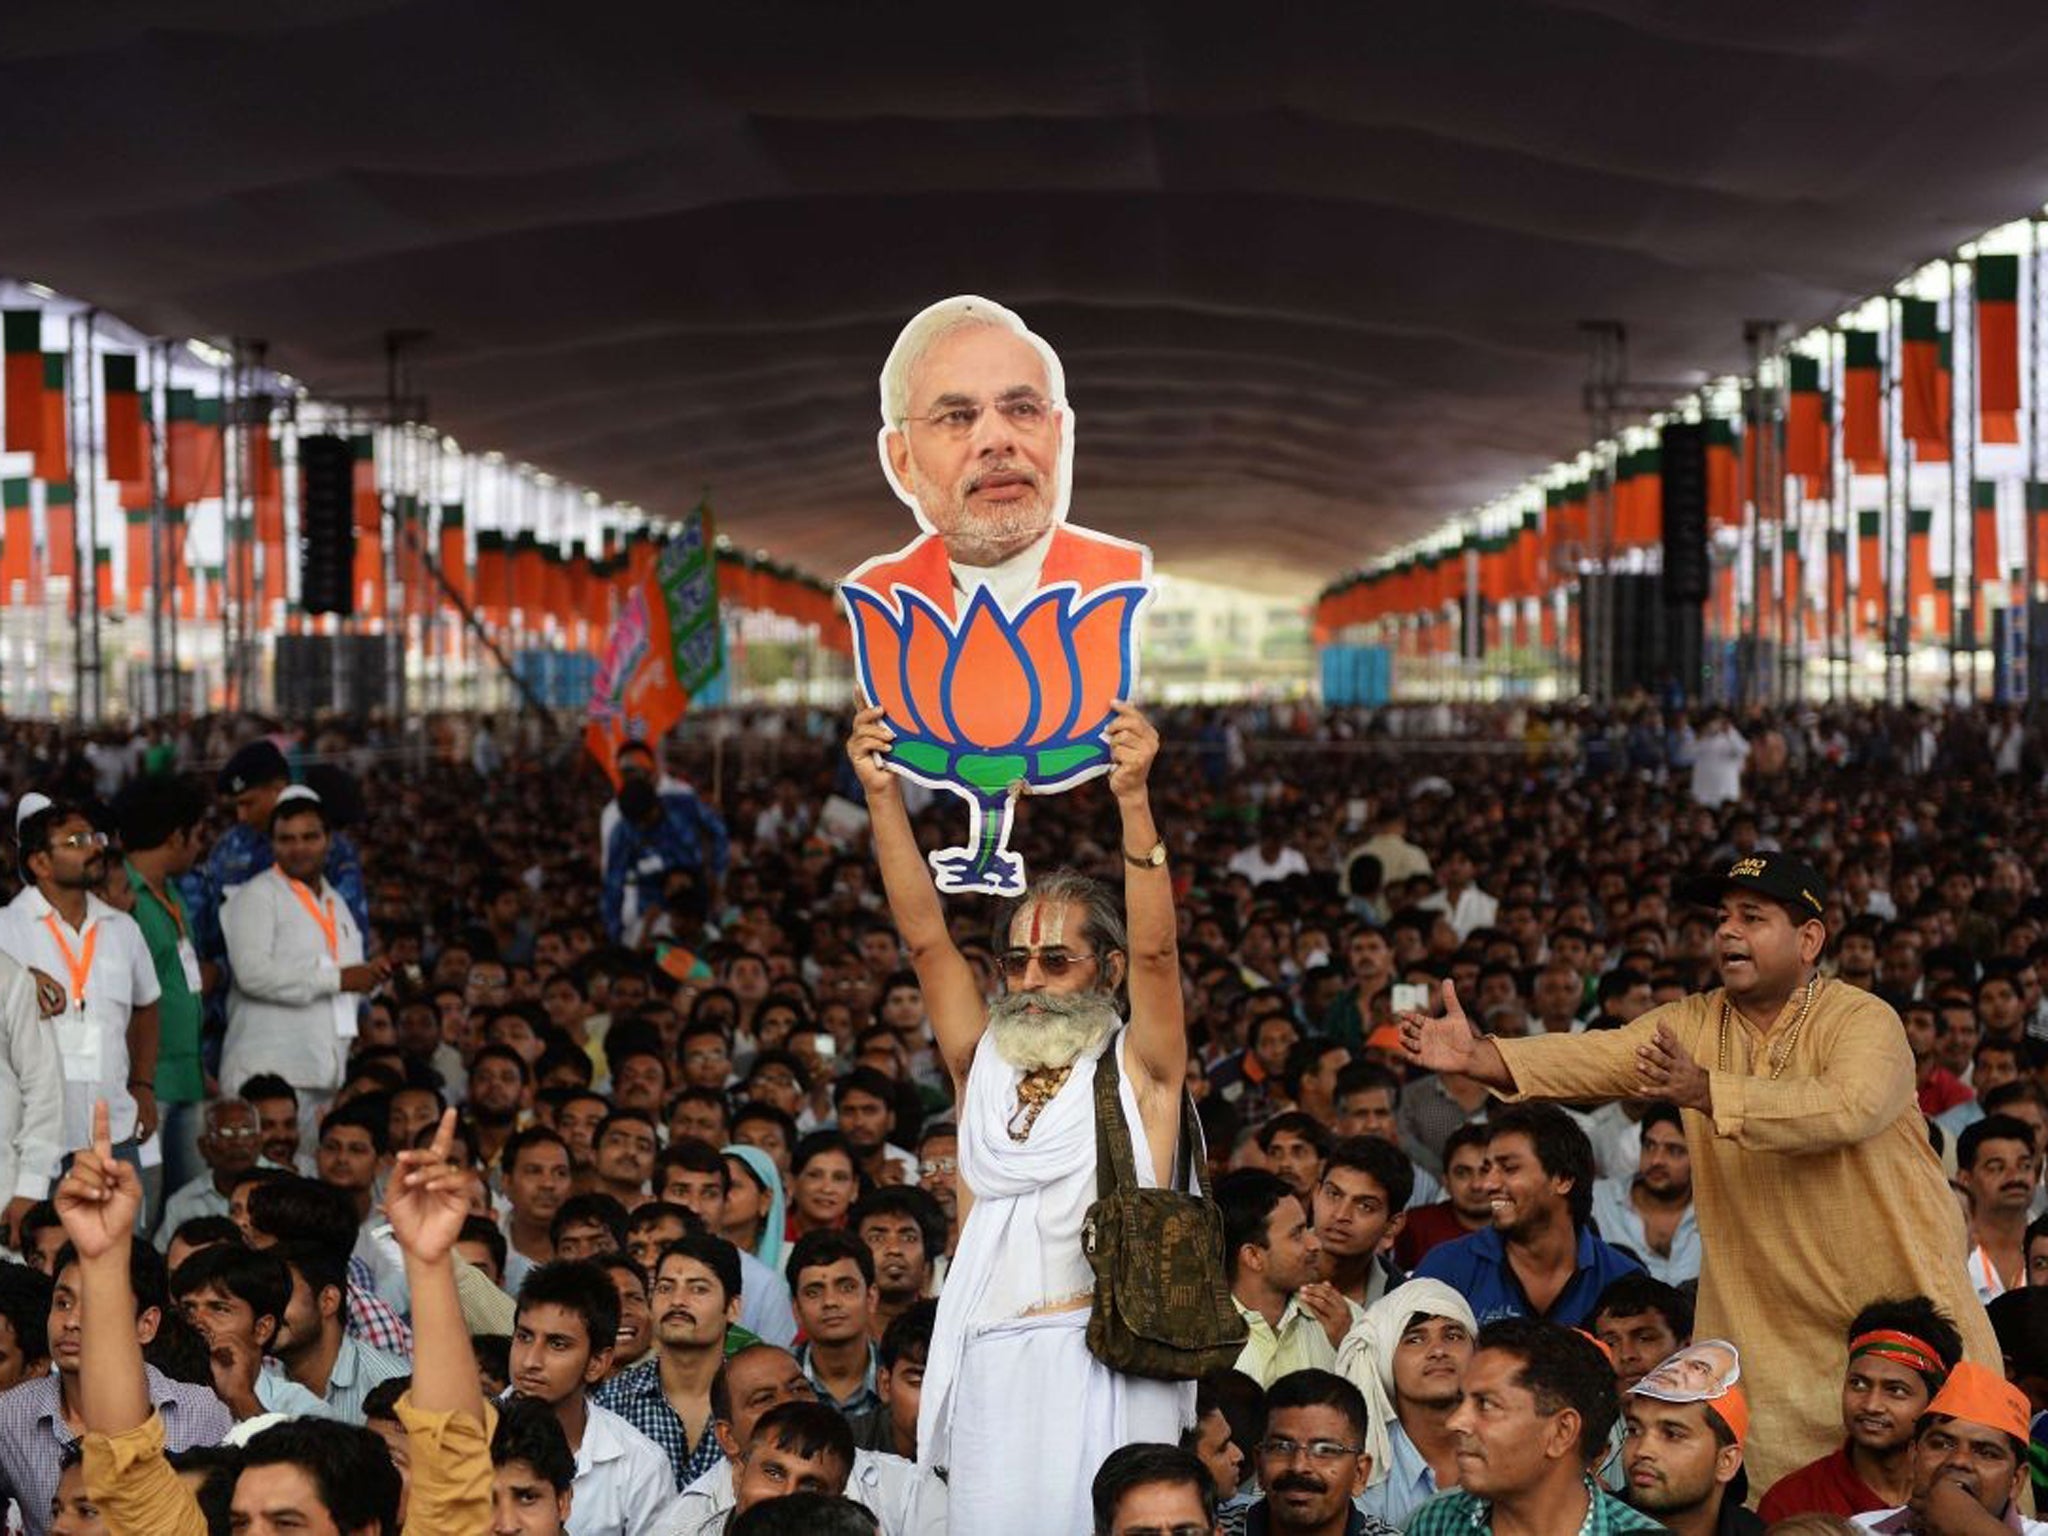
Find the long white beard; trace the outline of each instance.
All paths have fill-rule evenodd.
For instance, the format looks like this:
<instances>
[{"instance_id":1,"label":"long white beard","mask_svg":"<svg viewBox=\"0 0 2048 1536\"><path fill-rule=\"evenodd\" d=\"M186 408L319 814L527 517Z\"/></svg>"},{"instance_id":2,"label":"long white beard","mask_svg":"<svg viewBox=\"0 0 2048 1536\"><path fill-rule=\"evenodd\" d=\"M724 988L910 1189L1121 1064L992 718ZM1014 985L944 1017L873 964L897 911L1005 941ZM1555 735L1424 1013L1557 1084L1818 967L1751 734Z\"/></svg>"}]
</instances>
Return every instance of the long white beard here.
<instances>
[{"instance_id":1,"label":"long white beard","mask_svg":"<svg viewBox=\"0 0 2048 1536\"><path fill-rule=\"evenodd\" d=\"M1122 1022L1111 996L1100 991L1075 994L1003 993L990 1002L988 1024L998 1054L1009 1064L1025 1071L1064 1067L1108 1037Z\"/></svg>"}]
</instances>

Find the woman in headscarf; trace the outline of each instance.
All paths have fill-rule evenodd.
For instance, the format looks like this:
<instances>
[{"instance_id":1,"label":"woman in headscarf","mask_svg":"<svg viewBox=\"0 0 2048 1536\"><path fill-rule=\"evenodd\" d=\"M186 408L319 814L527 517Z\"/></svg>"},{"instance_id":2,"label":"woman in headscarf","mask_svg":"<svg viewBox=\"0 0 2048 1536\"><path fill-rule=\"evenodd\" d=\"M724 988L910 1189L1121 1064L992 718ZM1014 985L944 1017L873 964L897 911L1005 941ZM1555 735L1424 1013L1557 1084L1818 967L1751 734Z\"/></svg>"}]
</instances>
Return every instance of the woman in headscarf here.
<instances>
[{"instance_id":1,"label":"woman in headscarf","mask_svg":"<svg viewBox=\"0 0 2048 1536\"><path fill-rule=\"evenodd\" d=\"M780 1271L785 1235L785 1201L781 1178L769 1153L752 1145L734 1144L722 1148L731 1176L723 1235L737 1246L751 1253L771 1269Z\"/></svg>"},{"instance_id":2,"label":"woman in headscarf","mask_svg":"<svg viewBox=\"0 0 2048 1536\"><path fill-rule=\"evenodd\" d=\"M1365 1447L1371 1463L1368 1488L1359 1501L1361 1508L1396 1527L1403 1525L1413 1510L1442 1490L1456 1485L1455 1443L1444 1422L1461 1401L1463 1372L1471 1357L1478 1324L1468 1304L1458 1292L1440 1281L1419 1278L1397 1287L1368 1309L1342 1342L1335 1368L1362 1391L1369 1411Z\"/></svg>"}]
</instances>

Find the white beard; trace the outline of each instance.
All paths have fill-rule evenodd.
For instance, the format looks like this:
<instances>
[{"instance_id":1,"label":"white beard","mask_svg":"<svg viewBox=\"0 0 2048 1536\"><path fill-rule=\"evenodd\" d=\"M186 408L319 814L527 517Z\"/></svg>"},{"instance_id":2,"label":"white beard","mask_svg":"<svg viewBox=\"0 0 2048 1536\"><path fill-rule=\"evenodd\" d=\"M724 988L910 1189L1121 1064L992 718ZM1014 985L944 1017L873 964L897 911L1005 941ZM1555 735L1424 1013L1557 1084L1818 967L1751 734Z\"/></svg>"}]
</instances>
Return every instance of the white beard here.
<instances>
[{"instance_id":1,"label":"white beard","mask_svg":"<svg viewBox=\"0 0 2048 1536\"><path fill-rule=\"evenodd\" d=\"M989 1005L988 1025L997 1053L1007 1063L1024 1071L1065 1067L1104 1040L1123 1022L1110 995L1098 992L1076 994L1003 993Z\"/></svg>"}]
</instances>

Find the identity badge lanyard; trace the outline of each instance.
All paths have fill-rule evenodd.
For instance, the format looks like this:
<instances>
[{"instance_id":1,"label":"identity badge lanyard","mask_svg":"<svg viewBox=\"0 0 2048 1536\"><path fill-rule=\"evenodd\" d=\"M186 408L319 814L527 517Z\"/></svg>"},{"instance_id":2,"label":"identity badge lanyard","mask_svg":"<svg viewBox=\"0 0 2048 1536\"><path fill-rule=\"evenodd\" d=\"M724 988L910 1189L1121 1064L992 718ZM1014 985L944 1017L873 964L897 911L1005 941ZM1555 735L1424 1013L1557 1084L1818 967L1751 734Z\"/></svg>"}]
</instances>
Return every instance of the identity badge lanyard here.
<instances>
[{"instance_id":1,"label":"identity badge lanyard","mask_svg":"<svg viewBox=\"0 0 2048 1536\"><path fill-rule=\"evenodd\" d=\"M74 953L55 913L45 913L44 922L65 963L70 979L70 996L73 1009L82 1014L86 1006L86 987L93 964L99 932L97 925L90 925L85 932L82 954Z\"/></svg>"},{"instance_id":2,"label":"identity badge lanyard","mask_svg":"<svg viewBox=\"0 0 2048 1536\"><path fill-rule=\"evenodd\" d=\"M338 919L332 909L332 897L317 902L308 887L286 875L285 880L293 893L320 929L330 958L338 962Z\"/></svg>"}]
</instances>

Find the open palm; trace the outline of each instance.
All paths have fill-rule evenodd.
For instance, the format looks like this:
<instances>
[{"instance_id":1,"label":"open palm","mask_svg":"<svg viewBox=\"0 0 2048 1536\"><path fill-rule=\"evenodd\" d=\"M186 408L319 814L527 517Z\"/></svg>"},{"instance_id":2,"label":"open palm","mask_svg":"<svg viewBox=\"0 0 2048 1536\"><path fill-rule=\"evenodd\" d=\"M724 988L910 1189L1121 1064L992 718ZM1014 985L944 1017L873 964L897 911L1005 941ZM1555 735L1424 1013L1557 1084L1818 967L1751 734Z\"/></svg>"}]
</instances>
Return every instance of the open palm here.
<instances>
[{"instance_id":1,"label":"open palm","mask_svg":"<svg viewBox=\"0 0 2048 1536\"><path fill-rule=\"evenodd\" d=\"M1396 1017L1404 1048L1411 1059L1427 1070L1440 1073L1463 1073L1472 1065L1475 1048L1475 1034L1458 1000L1454 984L1447 979L1442 987L1443 1013L1435 1016L1405 1011Z\"/></svg>"}]
</instances>

